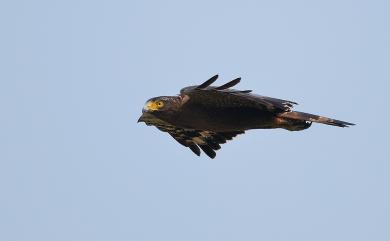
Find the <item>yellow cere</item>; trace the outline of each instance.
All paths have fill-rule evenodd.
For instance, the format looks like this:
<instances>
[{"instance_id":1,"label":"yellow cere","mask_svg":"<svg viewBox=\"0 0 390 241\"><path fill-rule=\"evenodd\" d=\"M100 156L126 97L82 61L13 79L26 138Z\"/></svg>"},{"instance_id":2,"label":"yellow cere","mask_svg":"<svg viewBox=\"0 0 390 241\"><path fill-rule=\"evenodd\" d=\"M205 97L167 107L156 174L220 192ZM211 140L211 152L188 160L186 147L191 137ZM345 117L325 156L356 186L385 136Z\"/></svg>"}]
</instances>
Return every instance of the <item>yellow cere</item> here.
<instances>
[{"instance_id":1,"label":"yellow cere","mask_svg":"<svg viewBox=\"0 0 390 241\"><path fill-rule=\"evenodd\" d=\"M146 103L144 108L145 110L154 111L159 109L163 107L164 105L165 104L161 101L150 101Z\"/></svg>"}]
</instances>

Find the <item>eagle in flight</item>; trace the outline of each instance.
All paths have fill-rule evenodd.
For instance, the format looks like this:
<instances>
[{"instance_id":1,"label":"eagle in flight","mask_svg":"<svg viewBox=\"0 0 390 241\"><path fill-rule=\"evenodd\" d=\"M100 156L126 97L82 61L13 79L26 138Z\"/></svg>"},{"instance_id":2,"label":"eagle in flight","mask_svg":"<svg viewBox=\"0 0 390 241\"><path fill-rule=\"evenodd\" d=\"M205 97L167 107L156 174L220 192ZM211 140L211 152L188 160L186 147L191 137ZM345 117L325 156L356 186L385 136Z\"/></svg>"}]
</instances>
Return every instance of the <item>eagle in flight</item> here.
<instances>
[{"instance_id":1,"label":"eagle in flight","mask_svg":"<svg viewBox=\"0 0 390 241\"><path fill-rule=\"evenodd\" d=\"M294 111L292 109L297 103L290 101L263 96L251 93L251 90L236 90L231 88L240 82L241 78L237 78L221 86L211 86L217 79L219 75L215 75L201 85L187 87L182 89L179 95L175 96L162 96L149 99L143 108L141 116L137 122L143 122L147 125L152 125L156 127L160 130L169 134L180 144L191 149L196 155L200 156L201 150L212 159L217 155L215 151L221 148L220 144L223 144L250 129L263 129L282 128L291 131L300 131L309 128L313 122L340 127L347 127L355 124L325 117L302 112Z\"/></svg>"}]
</instances>

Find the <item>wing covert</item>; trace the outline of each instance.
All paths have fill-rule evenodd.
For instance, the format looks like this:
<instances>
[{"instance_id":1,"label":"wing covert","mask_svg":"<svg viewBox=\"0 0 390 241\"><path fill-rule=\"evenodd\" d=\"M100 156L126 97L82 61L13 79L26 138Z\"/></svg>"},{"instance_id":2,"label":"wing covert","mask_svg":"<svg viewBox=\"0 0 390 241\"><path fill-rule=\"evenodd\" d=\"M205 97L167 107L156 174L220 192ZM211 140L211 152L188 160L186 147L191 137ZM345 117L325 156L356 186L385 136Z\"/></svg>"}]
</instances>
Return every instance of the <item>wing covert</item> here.
<instances>
[{"instance_id":1,"label":"wing covert","mask_svg":"<svg viewBox=\"0 0 390 241\"><path fill-rule=\"evenodd\" d=\"M220 107L249 107L276 112L289 112L297 103L291 101L263 96L249 93L252 91L250 90L241 90L229 89L240 82L240 78L237 78L219 87L209 85L217 79L212 77L212 78L201 85L197 86L192 86L184 88L180 91L180 95L189 97L189 103L195 103L207 106Z\"/></svg>"}]
</instances>

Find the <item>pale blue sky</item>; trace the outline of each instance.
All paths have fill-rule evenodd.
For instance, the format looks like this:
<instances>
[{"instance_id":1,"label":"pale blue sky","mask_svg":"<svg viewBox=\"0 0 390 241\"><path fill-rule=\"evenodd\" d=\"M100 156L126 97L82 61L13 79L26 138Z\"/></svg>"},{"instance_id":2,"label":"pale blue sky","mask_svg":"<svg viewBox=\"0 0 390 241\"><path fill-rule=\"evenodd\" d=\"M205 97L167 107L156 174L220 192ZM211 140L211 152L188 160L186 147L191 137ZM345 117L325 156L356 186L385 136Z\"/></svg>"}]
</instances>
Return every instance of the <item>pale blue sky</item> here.
<instances>
[{"instance_id":1,"label":"pale blue sky","mask_svg":"<svg viewBox=\"0 0 390 241\"><path fill-rule=\"evenodd\" d=\"M390 1L194 1L187 3L180 1L27 1L1 1L0 6L0 241L58 241L82 240L105 241L237 241L241 240L310 241L390 241L390 172L388 95L390 87ZM220 74L220 83L240 76L244 79L238 88L253 89L256 93L300 102L298 110L321 114L359 124L347 129L316 125L304 132L290 132L282 130L263 130L251 131L224 145L214 161L203 155L199 158L177 143L166 134L136 122L145 101L152 96L177 94L181 87L200 83L216 73Z\"/></svg>"}]
</instances>

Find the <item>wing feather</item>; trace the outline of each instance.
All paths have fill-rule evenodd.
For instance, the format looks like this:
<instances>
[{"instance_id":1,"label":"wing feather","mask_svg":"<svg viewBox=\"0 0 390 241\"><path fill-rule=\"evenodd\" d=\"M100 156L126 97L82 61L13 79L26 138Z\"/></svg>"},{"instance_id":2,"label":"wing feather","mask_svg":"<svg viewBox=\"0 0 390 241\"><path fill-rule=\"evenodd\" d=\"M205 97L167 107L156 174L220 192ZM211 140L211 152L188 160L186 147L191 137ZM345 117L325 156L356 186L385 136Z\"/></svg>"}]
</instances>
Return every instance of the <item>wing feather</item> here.
<instances>
[{"instance_id":1,"label":"wing feather","mask_svg":"<svg viewBox=\"0 0 390 241\"><path fill-rule=\"evenodd\" d=\"M209 86L218 78L214 76L204 83L198 86L192 86L184 88L180 91L180 95L188 100L186 104L194 103L210 107L247 107L260 109L278 113L283 112L289 112L297 103L292 101L263 96L249 93L252 91L250 90L241 90L229 89L240 82L240 78L235 79L219 87Z\"/></svg>"},{"instance_id":2,"label":"wing feather","mask_svg":"<svg viewBox=\"0 0 390 241\"><path fill-rule=\"evenodd\" d=\"M191 150L192 151L198 156L200 156L201 152L200 149L197 145L193 144L192 144L188 146Z\"/></svg>"},{"instance_id":3,"label":"wing feather","mask_svg":"<svg viewBox=\"0 0 390 241\"><path fill-rule=\"evenodd\" d=\"M203 89L209 86L217 80L218 76L219 75L216 75L212 77L205 82L195 88L199 89Z\"/></svg>"},{"instance_id":4,"label":"wing feather","mask_svg":"<svg viewBox=\"0 0 390 241\"><path fill-rule=\"evenodd\" d=\"M241 78L237 78L221 86L214 88L217 90L222 90L230 88L236 85L240 82Z\"/></svg>"},{"instance_id":5,"label":"wing feather","mask_svg":"<svg viewBox=\"0 0 390 241\"><path fill-rule=\"evenodd\" d=\"M203 151L206 155L213 159L214 157L215 159L216 153L210 146L206 145L199 145L199 146Z\"/></svg>"},{"instance_id":6,"label":"wing feather","mask_svg":"<svg viewBox=\"0 0 390 241\"><path fill-rule=\"evenodd\" d=\"M244 131L224 132L220 132L202 131L198 130L177 128L173 126L163 125L165 126L156 126L160 131L166 132L170 135L179 143L184 146L189 148L193 152L199 156L202 150L205 154L211 158L215 158L216 154L215 151L221 149L220 145L225 143L229 140L231 140L236 136L244 133Z\"/></svg>"}]
</instances>

